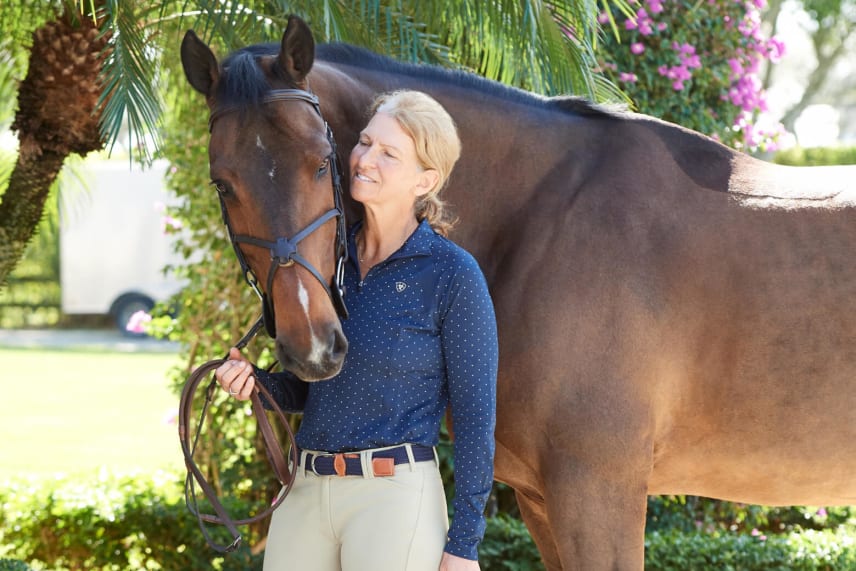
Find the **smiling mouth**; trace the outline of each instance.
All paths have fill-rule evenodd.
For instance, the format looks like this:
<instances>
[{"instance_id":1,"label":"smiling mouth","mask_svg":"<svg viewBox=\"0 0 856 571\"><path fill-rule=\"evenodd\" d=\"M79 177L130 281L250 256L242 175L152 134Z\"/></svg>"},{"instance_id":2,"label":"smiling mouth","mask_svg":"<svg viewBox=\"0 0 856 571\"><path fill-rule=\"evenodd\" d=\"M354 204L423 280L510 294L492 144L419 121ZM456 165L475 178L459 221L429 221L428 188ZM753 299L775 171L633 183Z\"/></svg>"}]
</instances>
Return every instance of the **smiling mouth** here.
<instances>
[{"instance_id":1,"label":"smiling mouth","mask_svg":"<svg viewBox=\"0 0 856 571\"><path fill-rule=\"evenodd\" d=\"M360 173L357 173L354 178L361 181L366 182L372 183L377 182L372 179Z\"/></svg>"}]
</instances>

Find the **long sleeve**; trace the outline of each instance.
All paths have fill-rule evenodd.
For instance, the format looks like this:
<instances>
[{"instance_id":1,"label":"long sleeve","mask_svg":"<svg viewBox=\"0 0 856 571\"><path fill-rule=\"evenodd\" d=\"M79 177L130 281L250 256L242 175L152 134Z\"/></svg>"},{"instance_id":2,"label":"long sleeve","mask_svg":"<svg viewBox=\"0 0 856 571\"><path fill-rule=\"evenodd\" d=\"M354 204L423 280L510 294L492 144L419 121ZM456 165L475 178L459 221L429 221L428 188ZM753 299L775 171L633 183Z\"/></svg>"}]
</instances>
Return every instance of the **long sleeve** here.
<instances>
[{"instance_id":1,"label":"long sleeve","mask_svg":"<svg viewBox=\"0 0 856 571\"><path fill-rule=\"evenodd\" d=\"M286 371L274 373L270 373L253 365L254 373L259 382L266 388L281 409L286 412L295 413L303 411L306 401L308 389L308 384L291 373ZM262 398L262 403L266 408L271 409L266 400Z\"/></svg>"},{"instance_id":2,"label":"long sleeve","mask_svg":"<svg viewBox=\"0 0 856 571\"><path fill-rule=\"evenodd\" d=\"M496 384L498 349L495 314L485 280L475 260L469 257L467 265L459 267L449 289L441 334L454 427L454 466L455 484L454 517L448 536L446 551L454 555L473 560L478 558L478 546L483 538L486 526L484 511L493 481L493 464L495 447L494 434L496 412Z\"/></svg>"}]
</instances>

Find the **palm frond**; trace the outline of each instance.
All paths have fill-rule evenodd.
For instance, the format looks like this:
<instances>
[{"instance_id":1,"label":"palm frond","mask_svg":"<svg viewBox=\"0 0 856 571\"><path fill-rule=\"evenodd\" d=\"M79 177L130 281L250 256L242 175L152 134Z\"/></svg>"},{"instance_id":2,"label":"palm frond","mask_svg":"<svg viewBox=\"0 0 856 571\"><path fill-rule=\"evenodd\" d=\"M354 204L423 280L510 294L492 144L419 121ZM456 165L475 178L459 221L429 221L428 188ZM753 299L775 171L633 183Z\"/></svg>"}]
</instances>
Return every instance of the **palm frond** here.
<instances>
[{"instance_id":1,"label":"palm frond","mask_svg":"<svg viewBox=\"0 0 856 571\"><path fill-rule=\"evenodd\" d=\"M109 149L115 145L125 119L129 127L129 149L132 154L135 148L141 153L140 159L147 163L151 162L154 152L161 145L157 127L160 114L160 102L156 87L153 60L155 55L145 45L146 33L133 10L133 3L116 0L108 0L103 32L110 34L110 52L102 71L103 91L99 103L102 108L101 131ZM152 143L147 142L148 137L152 137Z\"/></svg>"}]
</instances>

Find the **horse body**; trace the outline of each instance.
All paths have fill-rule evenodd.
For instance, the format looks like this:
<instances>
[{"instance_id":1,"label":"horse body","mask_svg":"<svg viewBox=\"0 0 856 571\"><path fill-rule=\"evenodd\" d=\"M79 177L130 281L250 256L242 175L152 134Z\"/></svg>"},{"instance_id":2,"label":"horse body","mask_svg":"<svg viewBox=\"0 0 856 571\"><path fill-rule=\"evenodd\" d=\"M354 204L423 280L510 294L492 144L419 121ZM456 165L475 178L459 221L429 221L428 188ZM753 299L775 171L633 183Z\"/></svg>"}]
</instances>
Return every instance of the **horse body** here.
<instances>
[{"instance_id":1,"label":"horse body","mask_svg":"<svg viewBox=\"0 0 856 571\"><path fill-rule=\"evenodd\" d=\"M856 168L796 168L771 165L740 154L698 134L642 116L605 111L571 100L544 100L457 74L391 63L348 48L324 46L307 78L343 149L351 149L367 119L365 110L376 93L399 88L421 89L438 99L457 121L464 151L444 194L461 220L451 237L475 255L485 272L496 307L500 338L496 478L515 487L521 510L548 569L642 569L647 494L691 494L768 505L856 503L856 436L856 290Z\"/></svg>"}]
</instances>

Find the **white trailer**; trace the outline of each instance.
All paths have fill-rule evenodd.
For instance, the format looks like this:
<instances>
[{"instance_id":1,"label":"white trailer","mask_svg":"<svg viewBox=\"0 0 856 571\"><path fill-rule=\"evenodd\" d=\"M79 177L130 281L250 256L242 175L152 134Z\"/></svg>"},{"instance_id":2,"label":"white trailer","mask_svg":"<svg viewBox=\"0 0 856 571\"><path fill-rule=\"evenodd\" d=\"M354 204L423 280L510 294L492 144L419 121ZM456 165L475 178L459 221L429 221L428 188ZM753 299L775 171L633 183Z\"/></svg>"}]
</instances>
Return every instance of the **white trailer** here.
<instances>
[{"instance_id":1,"label":"white trailer","mask_svg":"<svg viewBox=\"0 0 856 571\"><path fill-rule=\"evenodd\" d=\"M164 177L168 163L158 162L146 170L125 160L87 160L82 171L82 189L73 189L74 181L67 181L62 190L64 206L60 210L60 279L62 312L66 314L110 314L122 332L132 314L139 310L150 310L156 302L165 300L180 289L182 284L173 276L163 273L164 266L182 264L181 256L173 252L174 235L168 235L164 229L166 222L164 206L175 202L164 187Z\"/></svg>"}]
</instances>

